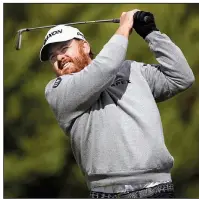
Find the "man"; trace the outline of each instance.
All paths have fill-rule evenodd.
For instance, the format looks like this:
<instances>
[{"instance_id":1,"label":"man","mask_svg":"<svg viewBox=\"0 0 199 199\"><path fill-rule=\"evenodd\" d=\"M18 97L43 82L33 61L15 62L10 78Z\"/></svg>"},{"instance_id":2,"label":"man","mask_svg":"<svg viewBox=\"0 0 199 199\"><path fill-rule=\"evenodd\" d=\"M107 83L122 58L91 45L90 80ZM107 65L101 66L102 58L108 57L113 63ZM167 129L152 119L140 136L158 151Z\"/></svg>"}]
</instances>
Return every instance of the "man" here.
<instances>
[{"instance_id":1,"label":"man","mask_svg":"<svg viewBox=\"0 0 199 199\"><path fill-rule=\"evenodd\" d=\"M149 197L174 197L174 191L170 171L173 165L173 158L168 151L165 145L160 115L156 103L168 99L191 86L194 81L194 76L182 52L166 35L161 33L157 28L152 13L137 10L123 12L120 18L120 25L116 32L103 48L97 56L93 59L90 45L78 29L61 25L53 28L47 33L40 55L41 61L50 61L58 77L50 81L46 87L45 94L47 100L55 115L60 126L66 134L70 136L73 153L78 164L84 174L90 191L93 198L116 197L144 198ZM133 28L148 43L159 64L147 64L125 59L129 36L132 32ZM145 23L146 15L152 18Z\"/></svg>"}]
</instances>

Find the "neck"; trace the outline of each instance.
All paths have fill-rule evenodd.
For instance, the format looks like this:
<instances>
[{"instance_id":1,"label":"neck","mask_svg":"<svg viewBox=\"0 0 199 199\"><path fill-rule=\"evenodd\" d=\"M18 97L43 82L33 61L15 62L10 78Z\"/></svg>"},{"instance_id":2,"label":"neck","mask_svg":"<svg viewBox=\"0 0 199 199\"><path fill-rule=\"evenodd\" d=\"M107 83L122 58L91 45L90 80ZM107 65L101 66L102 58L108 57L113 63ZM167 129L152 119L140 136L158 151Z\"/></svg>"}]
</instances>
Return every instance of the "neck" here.
<instances>
[{"instance_id":1,"label":"neck","mask_svg":"<svg viewBox=\"0 0 199 199\"><path fill-rule=\"evenodd\" d=\"M89 56L88 63L89 64L90 64L92 60Z\"/></svg>"}]
</instances>

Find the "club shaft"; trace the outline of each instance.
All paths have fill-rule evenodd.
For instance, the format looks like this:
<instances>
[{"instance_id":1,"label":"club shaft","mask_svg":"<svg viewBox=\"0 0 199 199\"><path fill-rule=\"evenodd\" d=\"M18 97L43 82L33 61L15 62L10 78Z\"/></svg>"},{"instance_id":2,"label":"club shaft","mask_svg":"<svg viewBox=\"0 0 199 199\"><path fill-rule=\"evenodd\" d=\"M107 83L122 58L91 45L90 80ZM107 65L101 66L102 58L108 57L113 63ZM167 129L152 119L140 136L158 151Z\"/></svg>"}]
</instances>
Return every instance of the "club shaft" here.
<instances>
[{"instance_id":1,"label":"club shaft","mask_svg":"<svg viewBox=\"0 0 199 199\"><path fill-rule=\"evenodd\" d=\"M46 26L43 26L31 28L26 28L18 30L18 33L16 45L16 50L20 50L21 46L22 38L22 34L23 32L35 30L47 28L51 28L56 26L58 25L50 25ZM120 19L108 19L104 20L100 20L90 21L79 22L75 22L64 24L61 25L73 25L82 24L97 23L106 23L104 22L108 23L106 22L115 23L120 23Z\"/></svg>"},{"instance_id":2,"label":"club shaft","mask_svg":"<svg viewBox=\"0 0 199 199\"><path fill-rule=\"evenodd\" d=\"M43 26L31 28L26 28L18 30L18 36L16 46L16 50L20 50L22 41L22 34L23 32L35 30L47 28L51 28L56 26L58 25L49 25L47 26ZM64 25L73 25L82 24L97 23L108 23L106 22L113 23L120 23L120 19L116 18L117 19L113 19L99 20L90 21L78 22L71 22L73 23L61 24ZM144 20L146 22L151 20L151 18L147 16L146 16Z\"/></svg>"},{"instance_id":3,"label":"club shaft","mask_svg":"<svg viewBox=\"0 0 199 199\"><path fill-rule=\"evenodd\" d=\"M73 25L82 24L97 23L102 23L107 22L118 23L121 21L118 19L109 19L105 20L103 20L89 21L79 22L75 22L64 24L61 25ZM25 30L26 31L30 31L40 29L47 28L51 28L56 26L58 25L47 25L49 26L45 26L30 28L26 28L22 29L24 33Z\"/></svg>"}]
</instances>

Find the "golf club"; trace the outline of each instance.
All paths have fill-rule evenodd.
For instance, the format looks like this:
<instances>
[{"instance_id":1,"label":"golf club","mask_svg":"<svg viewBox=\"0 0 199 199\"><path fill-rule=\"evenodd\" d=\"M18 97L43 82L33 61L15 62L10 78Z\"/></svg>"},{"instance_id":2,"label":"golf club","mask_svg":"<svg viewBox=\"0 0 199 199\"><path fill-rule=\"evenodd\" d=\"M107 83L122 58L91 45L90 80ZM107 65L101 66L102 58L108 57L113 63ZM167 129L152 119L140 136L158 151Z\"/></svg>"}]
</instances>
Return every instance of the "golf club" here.
<instances>
[{"instance_id":1,"label":"golf club","mask_svg":"<svg viewBox=\"0 0 199 199\"><path fill-rule=\"evenodd\" d=\"M51 28L56 26L58 25L47 25L49 26L44 26L31 28L27 28L21 29L17 31L18 35L17 33L16 49L16 50L20 50L21 49L22 39L22 34L23 32L27 32L35 30L47 28ZM117 19L109 19L103 20L87 21L79 22L75 22L64 24L61 25L73 25L82 24L99 23L105 23L109 22L114 23L120 23L120 19L116 18ZM151 17L150 16L146 16L145 15L144 20L146 23L151 21Z\"/></svg>"}]
</instances>

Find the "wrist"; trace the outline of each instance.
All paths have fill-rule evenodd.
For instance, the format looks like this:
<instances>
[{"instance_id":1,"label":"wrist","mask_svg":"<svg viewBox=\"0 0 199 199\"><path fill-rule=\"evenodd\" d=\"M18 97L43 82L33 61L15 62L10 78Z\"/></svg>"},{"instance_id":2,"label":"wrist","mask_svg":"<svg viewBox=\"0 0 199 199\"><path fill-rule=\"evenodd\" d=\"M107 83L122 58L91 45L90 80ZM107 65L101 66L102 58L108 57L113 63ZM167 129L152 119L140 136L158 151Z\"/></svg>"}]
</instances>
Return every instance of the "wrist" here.
<instances>
[{"instance_id":1,"label":"wrist","mask_svg":"<svg viewBox=\"0 0 199 199\"><path fill-rule=\"evenodd\" d=\"M130 34L131 28L130 28L127 26L121 26L117 29L116 34L118 34L124 36L127 38L128 38Z\"/></svg>"},{"instance_id":2,"label":"wrist","mask_svg":"<svg viewBox=\"0 0 199 199\"><path fill-rule=\"evenodd\" d=\"M155 27L153 28L152 28L148 30L142 35L143 39L147 38L146 37L146 36L155 31L160 31Z\"/></svg>"},{"instance_id":3,"label":"wrist","mask_svg":"<svg viewBox=\"0 0 199 199\"><path fill-rule=\"evenodd\" d=\"M137 33L144 39L145 39L145 37L149 34L154 31L159 31L156 26L155 23L151 23L151 24L142 25L138 24L135 25L134 28Z\"/></svg>"}]
</instances>

